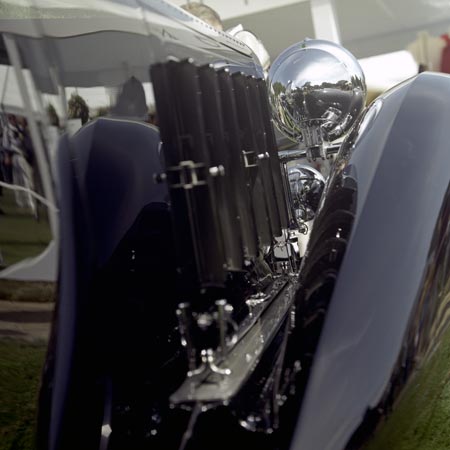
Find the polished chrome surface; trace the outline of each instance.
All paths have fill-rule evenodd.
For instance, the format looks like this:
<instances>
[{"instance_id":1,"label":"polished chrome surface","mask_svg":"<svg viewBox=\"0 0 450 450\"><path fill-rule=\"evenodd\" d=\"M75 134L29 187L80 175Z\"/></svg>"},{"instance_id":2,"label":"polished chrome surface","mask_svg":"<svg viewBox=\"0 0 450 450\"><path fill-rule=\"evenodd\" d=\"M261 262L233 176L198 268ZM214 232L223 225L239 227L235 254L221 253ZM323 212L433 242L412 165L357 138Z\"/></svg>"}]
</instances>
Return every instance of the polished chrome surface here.
<instances>
[{"instance_id":1,"label":"polished chrome surface","mask_svg":"<svg viewBox=\"0 0 450 450\"><path fill-rule=\"evenodd\" d=\"M299 257L303 256L310 234L310 227L313 223L308 223L315 217L325 185L325 179L327 175L328 169L325 169L325 176L311 165L311 156L315 153L306 148L299 146L288 150L281 150L278 153L282 168L282 172L285 180L286 199L289 211L291 223L294 227L290 233L290 239L296 241L295 251ZM321 149L327 161L322 161L322 170L324 169L323 164L331 167L334 156L340 150L340 144L333 144Z\"/></svg>"},{"instance_id":2,"label":"polished chrome surface","mask_svg":"<svg viewBox=\"0 0 450 450\"><path fill-rule=\"evenodd\" d=\"M291 161L299 160L304 159L308 157L308 151L304 148L300 148L296 147L296 148L282 150L278 152L279 159L284 163ZM332 144L325 149L326 157L328 159L333 155L334 155L338 152L340 148L340 144Z\"/></svg>"},{"instance_id":3,"label":"polished chrome surface","mask_svg":"<svg viewBox=\"0 0 450 450\"><path fill-rule=\"evenodd\" d=\"M319 171L308 165L304 164L296 164L288 169L289 182L290 186L293 205L296 215L297 220L310 221L315 217L325 185L325 179Z\"/></svg>"},{"instance_id":4,"label":"polished chrome surface","mask_svg":"<svg viewBox=\"0 0 450 450\"><path fill-rule=\"evenodd\" d=\"M191 333L190 334L191 329L192 315L191 316L190 305L187 303L181 303L176 311L177 318L178 318L181 341L182 346L186 349L188 363L188 367L190 371L194 371L196 368L196 350L193 344Z\"/></svg>"},{"instance_id":5,"label":"polished chrome surface","mask_svg":"<svg viewBox=\"0 0 450 450\"><path fill-rule=\"evenodd\" d=\"M366 95L366 86L363 72L358 62L348 51L336 44L322 40L307 39L286 49L274 62L269 73L269 93L274 122L281 132L293 140L303 142L307 148L320 147L325 143L334 141L348 132L364 108Z\"/></svg>"},{"instance_id":6,"label":"polished chrome surface","mask_svg":"<svg viewBox=\"0 0 450 450\"><path fill-rule=\"evenodd\" d=\"M275 290L264 305L260 304L254 306L254 310L251 309L248 317L253 324L243 323L238 332L240 338L234 347L228 351L227 358L220 360L220 353L216 358L214 352L210 350L204 352L204 360L200 370L188 377L176 392L169 398L173 404L200 402L204 403L227 402L236 394L254 370L263 353L288 316L294 301L297 284L292 278L287 284L282 281L276 281L270 291Z\"/></svg>"},{"instance_id":7,"label":"polished chrome surface","mask_svg":"<svg viewBox=\"0 0 450 450\"><path fill-rule=\"evenodd\" d=\"M390 448L438 448L434 433L426 436L429 424L436 415L437 394L446 385L434 360L445 366L449 362L440 356L448 352L449 300L450 211L448 101L450 89L448 76L424 73L380 97L368 110L343 144L326 189L326 199L314 226L302 273L311 279L300 281L309 299L317 281L312 269L322 242L335 237L333 246L325 249L330 256L333 250L346 247L313 362L292 449L353 448L381 449ZM323 314L324 303L322 299L309 303L317 313ZM417 177L434 181L426 188L415 185ZM419 158L423 148L427 148L427 157ZM373 443L363 446L369 438ZM447 429L440 434L448 436Z\"/></svg>"}]
</instances>

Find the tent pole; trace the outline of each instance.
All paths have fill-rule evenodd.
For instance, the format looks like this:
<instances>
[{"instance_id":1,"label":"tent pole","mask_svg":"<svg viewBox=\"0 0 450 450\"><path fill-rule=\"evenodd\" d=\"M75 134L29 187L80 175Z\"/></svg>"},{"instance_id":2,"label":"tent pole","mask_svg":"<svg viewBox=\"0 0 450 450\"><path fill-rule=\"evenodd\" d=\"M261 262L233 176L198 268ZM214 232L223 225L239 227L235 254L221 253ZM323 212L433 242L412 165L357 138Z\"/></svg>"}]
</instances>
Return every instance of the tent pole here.
<instances>
[{"instance_id":1,"label":"tent pole","mask_svg":"<svg viewBox=\"0 0 450 450\"><path fill-rule=\"evenodd\" d=\"M41 175L44 194L45 198L56 208L56 202L49 167L47 162L46 153L37 122L33 112L31 101L22 70L22 66L18 49L14 38L10 35L4 33L3 37L10 61L13 67L21 94L24 106L25 115L27 119L36 157L38 168ZM58 242L58 237L57 214L54 210L48 209L48 213L51 231L55 242Z\"/></svg>"},{"instance_id":2,"label":"tent pole","mask_svg":"<svg viewBox=\"0 0 450 450\"><path fill-rule=\"evenodd\" d=\"M335 42L335 43L340 44L341 42L339 25L335 9L334 0L310 0L311 12L316 39L323 39Z\"/></svg>"}]
</instances>

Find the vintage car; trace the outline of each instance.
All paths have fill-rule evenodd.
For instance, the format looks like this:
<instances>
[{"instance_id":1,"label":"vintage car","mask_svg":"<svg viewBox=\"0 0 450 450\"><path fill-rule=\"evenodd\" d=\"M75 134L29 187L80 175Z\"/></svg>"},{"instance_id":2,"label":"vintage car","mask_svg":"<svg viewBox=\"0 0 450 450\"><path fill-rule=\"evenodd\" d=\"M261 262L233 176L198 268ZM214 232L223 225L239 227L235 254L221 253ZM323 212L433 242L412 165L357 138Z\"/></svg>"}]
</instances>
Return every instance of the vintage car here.
<instances>
[{"instance_id":1,"label":"vintage car","mask_svg":"<svg viewBox=\"0 0 450 450\"><path fill-rule=\"evenodd\" d=\"M57 272L56 307L40 391L37 442L41 450L96 449L212 449L247 448L291 450L421 448L421 426L431 418L441 385L447 383L450 366L450 77L426 72L401 84L365 107L365 80L356 58L334 43L308 39L287 49L273 63L267 78L250 48L163 0L67 0L63 2L0 0L1 77L3 96L3 152L14 152L16 177L2 179L3 193L14 192L17 204L34 216L47 217L53 238L42 256L0 271L0 281L36 279L49 267ZM15 138L28 136L33 158L26 158ZM436 439L449 434L449 423L439 423Z\"/></svg>"}]
</instances>

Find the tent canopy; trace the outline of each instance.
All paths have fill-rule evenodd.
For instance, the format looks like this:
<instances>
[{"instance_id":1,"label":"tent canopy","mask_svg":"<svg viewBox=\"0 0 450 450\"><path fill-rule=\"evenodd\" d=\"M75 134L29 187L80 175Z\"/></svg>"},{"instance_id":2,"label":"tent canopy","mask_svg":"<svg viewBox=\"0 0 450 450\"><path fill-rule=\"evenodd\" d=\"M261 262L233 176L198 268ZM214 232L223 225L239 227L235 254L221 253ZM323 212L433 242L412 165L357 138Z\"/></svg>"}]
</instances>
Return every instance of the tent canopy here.
<instances>
[{"instance_id":1,"label":"tent canopy","mask_svg":"<svg viewBox=\"0 0 450 450\"><path fill-rule=\"evenodd\" d=\"M410 42L417 38L417 33L423 30L435 35L448 32L450 28L450 2L443 0L335 0L334 5L341 36L342 44L359 58L363 58L381 54L404 50ZM273 59L286 47L307 37L315 37L311 16L311 8L316 0L260 0L256 1L242 0L204 0L204 3L216 10L224 21L225 29L240 23L246 28L252 31L262 40ZM177 5L185 4L188 0L172 0Z\"/></svg>"}]
</instances>

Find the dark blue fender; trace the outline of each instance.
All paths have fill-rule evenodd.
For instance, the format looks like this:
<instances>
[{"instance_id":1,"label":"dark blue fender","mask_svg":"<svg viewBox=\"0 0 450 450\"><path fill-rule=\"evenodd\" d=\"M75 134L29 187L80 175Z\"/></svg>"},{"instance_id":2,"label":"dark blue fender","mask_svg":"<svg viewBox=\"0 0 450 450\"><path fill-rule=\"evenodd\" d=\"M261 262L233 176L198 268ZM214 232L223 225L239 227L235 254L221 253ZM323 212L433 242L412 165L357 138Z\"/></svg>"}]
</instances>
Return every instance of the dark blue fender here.
<instances>
[{"instance_id":1,"label":"dark blue fender","mask_svg":"<svg viewBox=\"0 0 450 450\"><path fill-rule=\"evenodd\" d=\"M382 436L384 427L394 426L401 414L409 414L408 423L412 428L417 410L405 411L404 403L419 387L425 393L433 379L422 376L437 356L443 363L443 378L449 371L450 274L450 76L425 73L400 85L373 103L344 144L337 158L334 172L327 186L327 193L313 231L307 255L302 268L299 313L308 317L302 321L305 329L316 320L316 340L307 349L311 354L310 374L291 446L293 450L327 450L359 447L371 440L371 448L396 448L387 436ZM334 290L317 290L318 283L323 285L324 269L333 281ZM318 264L317 250L321 245L328 256ZM398 434L409 431L398 428Z\"/></svg>"},{"instance_id":2,"label":"dark blue fender","mask_svg":"<svg viewBox=\"0 0 450 450\"><path fill-rule=\"evenodd\" d=\"M159 132L148 124L127 120L100 118L83 127L72 137L62 136L59 149L59 201L61 206L60 225L61 241L58 301L40 394L38 429L38 449L98 449L105 405L110 401L109 385L112 373L132 389L140 384L142 373L152 372L152 365L174 355L165 344L152 350L151 358L144 357L163 327L165 336L174 310L170 301L175 271L167 186L154 183L153 176L162 172L159 150ZM155 294L165 293L161 301Z\"/></svg>"}]
</instances>

